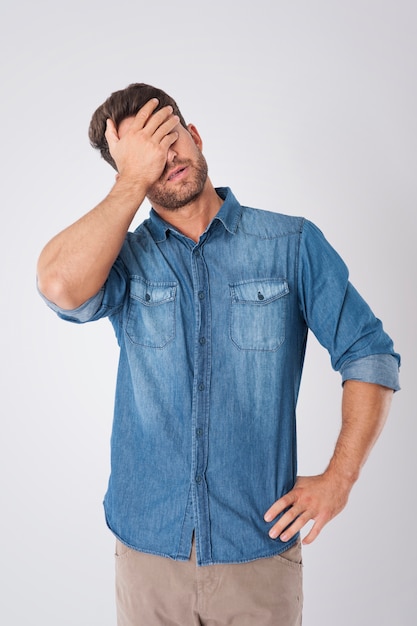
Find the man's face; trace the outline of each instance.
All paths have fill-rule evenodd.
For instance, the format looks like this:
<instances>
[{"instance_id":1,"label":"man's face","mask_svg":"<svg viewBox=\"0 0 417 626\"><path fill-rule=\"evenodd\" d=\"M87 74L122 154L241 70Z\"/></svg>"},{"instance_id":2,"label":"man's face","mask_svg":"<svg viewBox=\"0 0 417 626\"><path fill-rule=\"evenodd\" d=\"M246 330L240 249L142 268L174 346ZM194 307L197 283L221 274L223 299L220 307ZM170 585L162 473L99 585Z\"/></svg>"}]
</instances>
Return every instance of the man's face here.
<instances>
[{"instance_id":1,"label":"man's face","mask_svg":"<svg viewBox=\"0 0 417 626\"><path fill-rule=\"evenodd\" d=\"M148 189L147 196L152 205L156 208L160 207L167 210L175 211L189 204L198 198L204 189L207 180L208 170L207 163L201 151L202 144L201 139L195 127L191 124L185 129L180 123L174 128L178 133L178 138L168 151L166 164L163 172L159 179ZM131 118L127 118L120 123L118 128L119 138L123 133L125 128L129 126Z\"/></svg>"},{"instance_id":2,"label":"man's face","mask_svg":"<svg viewBox=\"0 0 417 626\"><path fill-rule=\"evenodd\" d=\"M193 127L186 129L179 123L177 129L179 136L177 140L170 148L165 168L159 180L151 186L147 195L151 203L169 210L176 210L190 203L198 198L203 191L207 178L208 170L206 161L199 146L200 139Z\"/></svg>"}]
</instances>

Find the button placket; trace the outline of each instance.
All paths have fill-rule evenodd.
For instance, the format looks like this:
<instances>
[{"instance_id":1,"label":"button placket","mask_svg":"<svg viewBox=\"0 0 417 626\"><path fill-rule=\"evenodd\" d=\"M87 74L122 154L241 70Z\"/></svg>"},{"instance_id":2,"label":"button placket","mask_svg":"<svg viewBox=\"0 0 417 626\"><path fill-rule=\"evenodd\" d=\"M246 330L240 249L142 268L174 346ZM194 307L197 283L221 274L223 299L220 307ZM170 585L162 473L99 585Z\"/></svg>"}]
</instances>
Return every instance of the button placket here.
<instances>
[{"instance_id":1,"label":"button placket","mask_svg":"<svg viewBox=\"0 0 417 626\"><path fill-rule=\"evenodd\" d=\"M193 440L193 469L195 488L195 502L198 512L195 522L201 550L205 555L210 560L211 549L207 486L205 480L205 475L207 460L207 439L209 412L209 404L208 399L210 375L210 310L208 280L208 274L203 255L201 245L193 253L192 259L195 300L196 330L194 360L194 373L193 418L194 433ZM197 521L201 521L201 526Z\"/></svg>"}]
</instances>

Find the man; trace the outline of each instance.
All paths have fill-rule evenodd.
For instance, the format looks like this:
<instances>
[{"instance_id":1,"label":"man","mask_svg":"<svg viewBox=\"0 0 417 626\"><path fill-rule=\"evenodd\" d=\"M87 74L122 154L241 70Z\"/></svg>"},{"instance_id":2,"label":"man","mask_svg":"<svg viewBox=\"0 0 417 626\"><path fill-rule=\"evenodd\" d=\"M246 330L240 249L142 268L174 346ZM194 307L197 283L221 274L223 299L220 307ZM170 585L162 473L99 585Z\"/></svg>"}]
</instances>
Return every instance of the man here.
<instances>
[{"instance_id":1,"label":"man","mask_svg":"<svg viewBox=\"0 0 417 626\"><path fill-rule=\"evenodd\" d=\"M160 89L137 83L113 94L92 116L89 140L117 171L116 182L104 201L48 243L38 261L38 286L49 305L64 319L79 323L110 316L120 348L120 355L112 439L112 469L105 503L106 521L117 538L116 556L118 626L182 625L294 626L302 623L301 530L310 520L315 520L303 543L312 543L324 526L345 507L350 491L386 420L393 391L398 389L399 358L381 324L349 282L346 266L316 227L307 220L241 206L228 188L215 189L209 180L200 137L195 125L185 123L175 102ZM333 367L343 375L342 429L327 469L319 476L297 477L295 409L309 327L329 351ZM127 229L146 196L152 204L151 216L132 234Z\"/></svg>"}]
</instances>

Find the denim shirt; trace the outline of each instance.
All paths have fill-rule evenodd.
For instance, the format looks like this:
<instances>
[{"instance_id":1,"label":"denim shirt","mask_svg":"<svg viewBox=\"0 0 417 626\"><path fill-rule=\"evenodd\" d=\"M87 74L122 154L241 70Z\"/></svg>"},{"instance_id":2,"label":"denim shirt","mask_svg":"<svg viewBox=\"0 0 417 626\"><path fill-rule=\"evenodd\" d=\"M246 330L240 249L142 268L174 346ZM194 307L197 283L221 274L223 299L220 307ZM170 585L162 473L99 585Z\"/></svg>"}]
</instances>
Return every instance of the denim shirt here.
<instances>
[{"instance_id":1,"label":"denim shirt","mask_svg":"<svg viewBox=\"0 0 417 626\"><path fill-rule=\"evenodd\" d=\"M355 379L398 389L398 356L380 322L348 280L347 267L314 224L304 219L241 206L227 187L216 190L224 200L219 212L196 244L161 219L155 212L128 236L101 292L74 311L66 311L48 303L64 319L79 323L110 317L120 348L120 354L111 445L111 474L104 504L108 526L123 543L138 550L184 561L189 558L193 531L196 539L198 565L249 561L278 554L295 543L270 539L263 515L270 505L293 487L296 477L296 404L309 328L330 354L333 368L341 373L342 380Z\"/></svg>"}]
</instances>

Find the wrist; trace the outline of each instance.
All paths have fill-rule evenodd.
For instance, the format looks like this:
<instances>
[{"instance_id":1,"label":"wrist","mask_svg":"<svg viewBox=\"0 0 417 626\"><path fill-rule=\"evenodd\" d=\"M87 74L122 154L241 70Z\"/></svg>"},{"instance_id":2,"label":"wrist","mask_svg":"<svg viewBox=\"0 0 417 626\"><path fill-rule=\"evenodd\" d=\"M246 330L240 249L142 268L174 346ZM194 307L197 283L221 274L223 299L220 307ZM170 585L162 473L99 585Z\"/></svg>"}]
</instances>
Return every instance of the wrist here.
<instances>
[{"instance_id":1,"label":"wrist","mask_svg":"<svg viewBox=\"0 0 417 626\"><path fill-rule=\"evenodd\" d=\"M147 191L148 187L148 183L136 175L130 175L127 173L118 173L116 176L116 180L111 192L124 192L143 195L145 198Z\"/></svg>"},{"instance_id":2,"label":"wrist","mask_svg":"<svg viewBox=\"0 0 417 626\"><path fill-rule=\"evenodd\" d=\"M339 462L333 458L330 462L324 473L334 484L337 484L339 489L350 491L353 486L359 477L360 469Z\"/></svg>"},{"instance_id":3,"label":"wrist","mask_svg":"<svg viewBox=\"0 0 417 626\"><path fill-rule=\"evenodd\" d=\"M117 175L116 181L108 195L108 199L111 203L115 203L118 208L126 206L136 211L139 208L146 196L147 190L147 185L142 181L126 175Z\"/></svg>"}]
</instances>

